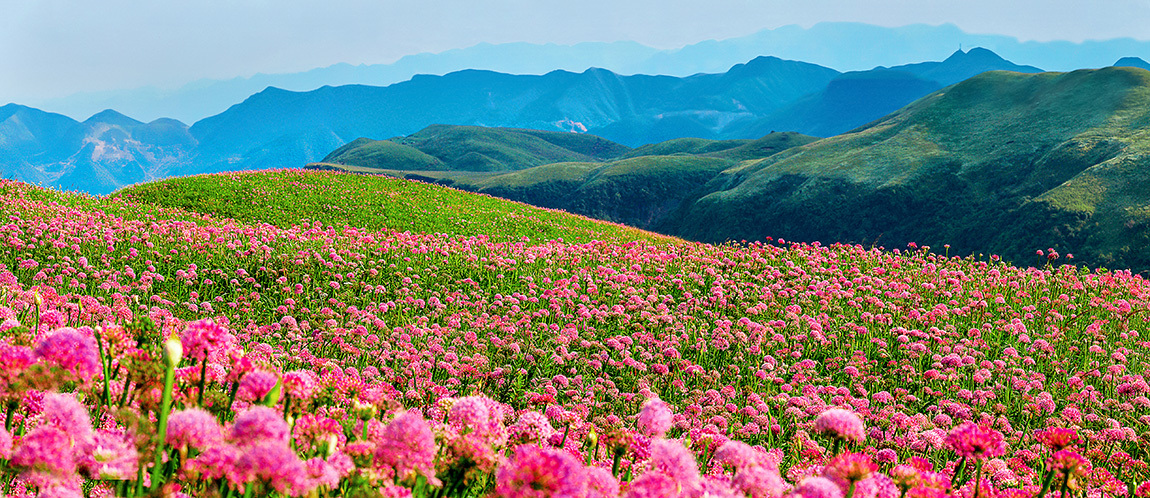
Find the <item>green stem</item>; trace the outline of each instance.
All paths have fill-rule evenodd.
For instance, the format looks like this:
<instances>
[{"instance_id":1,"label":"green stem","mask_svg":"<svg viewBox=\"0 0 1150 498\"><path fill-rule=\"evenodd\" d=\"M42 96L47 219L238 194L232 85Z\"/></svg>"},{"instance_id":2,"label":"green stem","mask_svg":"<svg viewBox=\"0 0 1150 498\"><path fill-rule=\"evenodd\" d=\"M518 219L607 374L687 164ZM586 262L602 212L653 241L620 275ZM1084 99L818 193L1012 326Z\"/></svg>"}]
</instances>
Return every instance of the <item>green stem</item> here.
<instances>
[{"instance_id":1,"label":"green stem","mask_svg":"<svg viewBox=\"0 0 1150 498\"><path fill-rule=\"evenodd\" d=\"M7 410L5 424L5 430L11 433L16 408L18 408L18 402L14 400L10 400L7 404Z\"/></svg>"},{"instance_id":2,"label":"green stem","mask_svg":"<svg viewBox=\"0 0 1150 498\"><path fill-rule=\"evenodd\" d=\"M612 475L618 479L618 472L622 457L624 452L621 448L614 449L612 468Z\"/></svg>"},{"instance_id":3,"label":"green stem","mask_svg":"<svg viewBox=\"0 0 1150 498\"><path fill-rule=\"evenodd\" d=\"M976 482L975 492L973 498L979 498L979 494L981 481L981 474L982 466L978 464L978 469L977 469L975 478Z\"/></svg>"},{"instance_id":4,"label":"green stem","mask_svg":"<svg viewBox=\"0 0 1150 498\"><path fill-rule=\"evenodd\" d=\"M158 419L158 442L157 440L155 463L152 474L151 490L155 491L159 489L163 472L162 459L164 452L167 428L167 420L171 409L172 401L172 393L174 382L174 373L175 365L170 360L166 366L164 380L164 389L162 394L161 407Z\"/></svg>"},{"instance_id":5,"label":"green stem","mask_svg":"<svg viewBox=\"0 0 1150 498\"><path fill-rule=\"evenodd\" d=\"M104 347L102 338L98 326L93 331L98 347L98 351L100 356L103 376L102 399L103 406L110 407L111 403L109 384L110 370L110 365L111 359L107 357Z\"/></svg>"},{"instance_id":6,"label":"green stem","mask_svg":"<svg viewBox=\"0 0 1150 498\"><path fill-rule=\"evenodd\" d=\"M197 405L203 408L204 390L205 386L206 374L207 359L206 354L204 358L201 362L201 373L198 385L198 396Z\"/></svg>"},{"instance_id":7,"label":"green stem","mask_svg":"<svg viewBox=\"0 0 1150 498\"><path fill-rule=\"evenodd\" d=\"M849 486L844 498L852 498L856 488L856 482L852 480Z\"/></svg>"},{"instance_id":8,"label":"green stem","mask_svg":"<svg viewBox=\"0 0 1150 498\"><path fill-rule=\"evenodd\" d=\"M1044 498L1049 489L1054 477L1054 470L1049 470L1043 482L1041 490L1038 494L1036 498Z\"/></svg>"}]
</instances>

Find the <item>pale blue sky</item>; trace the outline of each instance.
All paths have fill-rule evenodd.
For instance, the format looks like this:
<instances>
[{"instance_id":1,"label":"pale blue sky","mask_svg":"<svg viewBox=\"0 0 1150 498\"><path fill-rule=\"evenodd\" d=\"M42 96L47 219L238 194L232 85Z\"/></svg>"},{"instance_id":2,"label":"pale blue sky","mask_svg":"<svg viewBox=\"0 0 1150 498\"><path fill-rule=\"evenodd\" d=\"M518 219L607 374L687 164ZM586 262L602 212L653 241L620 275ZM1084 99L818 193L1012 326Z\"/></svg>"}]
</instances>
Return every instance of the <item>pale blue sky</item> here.
<instances>
[{"instance_id":1,"label":"pale blue sky","mask_svg":"<svg viewBox=\"0 0 1150 498\"><path fill-rule=\"evenodd\" d=\"M968 33L1009 35L1024 40L1082 40L1127 37L1150 41L1150 0L1075 1L1061 0L979 0L957 1L911 0L493 0L310 0L0 0L0 102L55 97L81 91L131 88L147 85L172 87L201 78L222 79L261 73L295 72L338 63L390 63L404 55L461 48L480 43L525 42L571 44L586 41L633 40L657 48L675 48L707 39L725 39L790 24L808 27L820 21L857 21L885 26L954 23Z\"/></svg>"}]
</instances>

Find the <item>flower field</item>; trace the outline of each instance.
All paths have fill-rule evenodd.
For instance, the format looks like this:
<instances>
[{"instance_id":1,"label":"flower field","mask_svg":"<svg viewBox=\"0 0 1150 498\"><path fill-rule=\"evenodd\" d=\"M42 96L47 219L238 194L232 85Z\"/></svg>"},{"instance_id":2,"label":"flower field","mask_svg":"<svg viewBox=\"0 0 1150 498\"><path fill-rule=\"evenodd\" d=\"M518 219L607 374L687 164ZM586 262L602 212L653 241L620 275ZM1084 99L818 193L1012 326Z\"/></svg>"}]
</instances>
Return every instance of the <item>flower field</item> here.
<instances>
[{"instance_id":1,"label":"flower field","mask_svg":"<svg viewBox=\"0 0 1150 498\"><path fill-rule=\"evenodd\" d=\"M915 247L890 250L784 242L714 245L687 242L423 184L317 172L288 171L221 175L147 185L107 198L62 193L0 179L0 388L5 424L0 436L2 491L13 496L323 496L897 498L1150 497L1150 397L1147 316L1150 283L1128 272L1057 266L1018 268L996 260L948 257ZM440 196L421 208L431 218L396 227L382 215L422 195ZM248 191L240 210L213 193L211 183ZM472 197L482 215L451 204L446 196ZM391 187L414 189L390 202L378 198Z\"/></svg>"}]
</instances>

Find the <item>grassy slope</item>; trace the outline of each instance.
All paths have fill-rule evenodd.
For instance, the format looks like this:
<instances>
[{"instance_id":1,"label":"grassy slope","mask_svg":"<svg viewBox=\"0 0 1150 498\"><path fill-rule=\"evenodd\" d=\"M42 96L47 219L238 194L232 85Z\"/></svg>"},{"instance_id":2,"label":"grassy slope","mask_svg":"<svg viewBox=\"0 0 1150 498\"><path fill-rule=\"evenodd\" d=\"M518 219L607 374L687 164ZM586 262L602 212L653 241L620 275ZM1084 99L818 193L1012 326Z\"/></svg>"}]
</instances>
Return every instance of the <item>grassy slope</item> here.
<instances>
[{"instance_id":1,"label":"grassy slope","mask_svg":"<svg viewBox=\"0 0 1150 498\"><path fill-rule=\"evenodd\" d=\"M322 162L370 169L406 170L510 171L556 162L585 161L597 161L614 157L627 152L629 148L592 135L505 128L490 128L471 126L433 125L409 136L377 141L366 139L358 139L332 152Z\"/></svg>"},{"instance_id":2,"label":"grassy slope","mask_svg":"<svg viewBox=\"0 0 1150 498\"><path fill-rule=\"evenodd\" d=\"M454 236L488 236L497 241L542 240L562 239L570 242L652 240L664 240L669 238L631 228L444 187L382 176L369 176L298 170L286 170L185 177L134 186L118 191L117 196L162 206L179 208L246 222L263 222L285 227L307 222L318 222L326 225L447 234Z\"/></svg>"},{"instance_id":3,"label":"grassy slope","mask_svg":"<svg viewBox=\"0 0 1150 498\"><path fill-rule=\"evenodd\" d=\"M1150 268L1150 260L1133 249L1150 241L1150 197L1145 179L1146 125L1150 119L1150 71L1124 68L1029 75L1004 72L986 73L928 96L856 133L834 137L725 172L708 185L710 193L685 211L672 230L687 237L714 240L775 236L803 240L874 242L894 247L912 241L939 246L947 242L961 253L992 251L1019 261L1029 261L1035 249L1052 246L1096 264Z\"/></svg>"}]
</instances>

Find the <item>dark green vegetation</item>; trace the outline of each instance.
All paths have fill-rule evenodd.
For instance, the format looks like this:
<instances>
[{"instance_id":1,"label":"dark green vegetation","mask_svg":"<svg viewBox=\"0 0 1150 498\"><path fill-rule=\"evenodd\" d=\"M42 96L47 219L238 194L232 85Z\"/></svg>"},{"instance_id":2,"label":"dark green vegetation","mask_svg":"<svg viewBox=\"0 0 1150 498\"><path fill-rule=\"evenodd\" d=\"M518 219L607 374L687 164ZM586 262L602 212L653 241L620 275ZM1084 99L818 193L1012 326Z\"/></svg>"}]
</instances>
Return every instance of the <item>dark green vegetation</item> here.
<instances>
[{"instance_id":1,"label":"dark green vegetation","mask_svg":"<svg viewBox=\"0 0 1150 498\"><path fill-rule=\"evenodd\" d=\"M1033 263L1035 250L1053 247L1091 265L1150 270L1150 182L1146 181L1150 162L1150 72L1130 67L1030 75L992 71L932 94L863 129L726 170L705 187L707 193L656 229L698 240L759 239L768 236L807 241L875 243L898 248L912 241L938 248L950 243L950 254L997 253L1019 264Z\"/></svg>"},{"instance_id":2,"label":"dark green vegetation","mask_svg":"<svg viewBox=\"0 0 1150 498\"><path fill-rule=\"evenodd\" d=\"M667 240L671 238L628 227L439 186L380 176L337 174L300 170L207 175L178 178L138 185L118 191L116 195L150 204L183 209L248 223L261 222L284 227L316 223L328 226L447 234L452 236L485 237L497 242L521 242L524 237L537 241L562 239L573 243L597 240L620 242L639 240Z\"/></svg>"},{"instance_id":3,"label":"dark green vegetation","mask_svg":"<svg viewBox=\"0 0 1150 498\"><path fill-rule=\"evenodd\" d=\"M512 129L435 125L410 136L381 141L359 139L333 152L321 163L308 166L313 169L337 169L361 173L377 173L451 185L455 187L644 228L658 226L686 200L693 200L704 193L701 188L718 174L743 160L764 158L788 148L812 143L817 138L791 133L773 133L756 140L733 140L679 139L633 149L591 135Z\"/></svg>"},{"instance_id":4,"label":"dark green vegetation","mask_svg":"<svg viewBox=\"0 0 1150 498\"><path fill-rule=\"evenodd\" d=\"M323 159L322 163L371 169L429 171L510 171L557 162L596 161L613 158L630 149L594 135L521 129L434 125L408 136L382 140L358 139L334 151Z\"/></svg>"}]
</instances>

